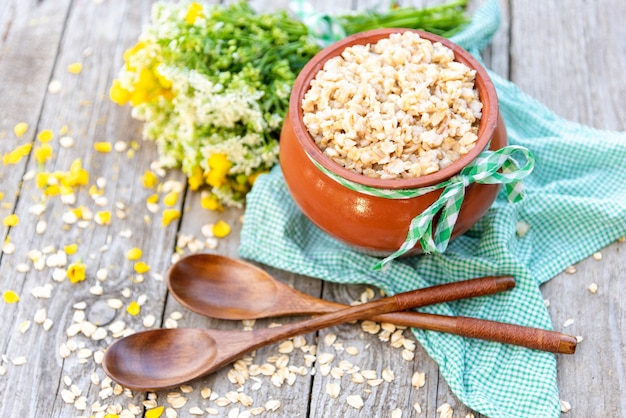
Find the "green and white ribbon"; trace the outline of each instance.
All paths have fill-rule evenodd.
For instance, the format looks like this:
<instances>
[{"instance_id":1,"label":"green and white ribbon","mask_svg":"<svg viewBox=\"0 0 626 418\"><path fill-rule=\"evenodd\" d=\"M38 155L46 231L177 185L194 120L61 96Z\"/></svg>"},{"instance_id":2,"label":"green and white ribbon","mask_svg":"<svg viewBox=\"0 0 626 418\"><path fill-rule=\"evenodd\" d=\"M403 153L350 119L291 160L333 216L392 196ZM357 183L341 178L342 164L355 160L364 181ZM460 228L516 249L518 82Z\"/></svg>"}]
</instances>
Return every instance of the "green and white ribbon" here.
<instances>
[{"instance_id":1,"label":"green and white ribbon","mask_svg":"<svg viewBox=\"0 0 626 418\"><path fill-rule=\"evenodd\" d=\"M472 183L489 184L504 184L508 199L512 203L520 201L524 195L522 180L532 172L534 165L534 158L528 149L520 146L507 146L495 151L484 151L452 178L435 185L416 189L404 189L396 190L375 188L350 181L335 174L314 161L315 165L328 176L350 190L373 196L391 199L408 199L424 195L443 188L439 198L411 221L406 239L398 250L376 264L373 270L380 270L391 261L415 247L418 241L425 253L436 252L440 253L446 250L456 223L465 194L465 188ZM515 159L513 153L522 156L524 160L523 166ZM440 212L439 220L433 230L433 221Z\"/></svg>"},{"instance_id":2,"label":"green and white ribbon","mask_svg":"<svg viewBox=\"0 0 626 418\"><path fill-rule=\"evenodd\" d=\"M322 47L328 46L346 37L347 35L344 29L332 15L316 12L313 6L308 2L301 0L290 1L289 7L294 14L307 26L310 36L314 39L316 43Z\"/></svg>"}]
</instances>

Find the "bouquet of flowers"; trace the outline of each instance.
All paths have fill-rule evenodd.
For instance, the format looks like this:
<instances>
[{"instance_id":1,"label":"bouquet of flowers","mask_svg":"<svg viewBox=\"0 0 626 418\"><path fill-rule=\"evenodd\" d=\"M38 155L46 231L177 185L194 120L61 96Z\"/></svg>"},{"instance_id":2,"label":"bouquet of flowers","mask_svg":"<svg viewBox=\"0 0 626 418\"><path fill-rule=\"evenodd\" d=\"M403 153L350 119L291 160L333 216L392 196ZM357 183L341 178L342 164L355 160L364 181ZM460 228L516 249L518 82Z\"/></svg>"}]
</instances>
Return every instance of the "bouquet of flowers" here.
<instances>
[{"instance_id":1,"label":"bouquet of flowers","mask_svg":"<svg viewBox=\"0 0 626 418\"><path fill-rule=\"evenodd\" d=\"M211 194L202 204L210 209L242 205L246 195L259 175L269 170L278 160L278 138L287 109L292 85L299 71L320 48L304 23L289 16L286 11L258 14L245 1L226 6L189 2L169 3L160 2L153 6L151 24L143 30L136 45L124 52L124 65L110 88L110 99L121 105L131 103L133 117L144 122L143 137L156 141L161 165L167 168L180 168L188 178L189 187L194 190L207 185ZM378 27L417 27L448 34L468 21L462 13L466 1L457 1L448 5L428 9L394 8L382 14L369 11L361 14L338 16L337 21L348 34Z\"/></svg>"}]
</instances>

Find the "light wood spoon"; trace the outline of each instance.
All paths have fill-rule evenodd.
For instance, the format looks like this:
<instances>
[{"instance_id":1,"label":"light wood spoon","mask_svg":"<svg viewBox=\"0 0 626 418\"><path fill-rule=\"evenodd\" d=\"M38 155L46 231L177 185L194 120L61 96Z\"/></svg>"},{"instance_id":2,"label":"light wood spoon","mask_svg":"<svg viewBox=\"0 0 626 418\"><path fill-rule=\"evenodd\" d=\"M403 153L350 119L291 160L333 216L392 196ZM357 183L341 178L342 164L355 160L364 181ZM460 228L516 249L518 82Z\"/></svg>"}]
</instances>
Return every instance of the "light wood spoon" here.
<instances>
[{"instance_id":1,"label":"light wood spoon","mask_svg":"<svg viewBox=\"0 0 626 418\"><path fill-rule=\"evenodd\" d=\"M277 280L268 273L248 262L214 254L196 254L184 258L173 265L168 273L167 283L171 293L184 307L202 315L221 319L238 320L293 315L322 314L345 308L345 305L317 298L296 290ZM575 337L553 331L499 322L459 316L455 317L415 312L394 312L381 315L371 316L367 319L427 330L444 332L466 337L488 340L556 353L571 354L575 352L577 341Z\"/></svg>"},{"instance_id":2,"label":"light wood spoon","mask_svg":"<svg viewBox=\"0 0 626 418\"><path fill-rule=\"evenodd\" d=\"M253 331L180 328L150 330L130 335L115 342L106 350L103 361L103 369L114 381L127 388L139 390L157 390L170 388L211 373L249 352L264 346L296 336L339 324L389 312L405 310L421 306L494 293L514 287L514 279L510 277L473 279L420 289L395 295L322 315L300 322L273 328L258 329ZM248 297L248 303L253 304L257 300L262 301L266 295L247 291L238 297ZM261 270L257 268L252 274Z\"/></svg>"}]
</instances>

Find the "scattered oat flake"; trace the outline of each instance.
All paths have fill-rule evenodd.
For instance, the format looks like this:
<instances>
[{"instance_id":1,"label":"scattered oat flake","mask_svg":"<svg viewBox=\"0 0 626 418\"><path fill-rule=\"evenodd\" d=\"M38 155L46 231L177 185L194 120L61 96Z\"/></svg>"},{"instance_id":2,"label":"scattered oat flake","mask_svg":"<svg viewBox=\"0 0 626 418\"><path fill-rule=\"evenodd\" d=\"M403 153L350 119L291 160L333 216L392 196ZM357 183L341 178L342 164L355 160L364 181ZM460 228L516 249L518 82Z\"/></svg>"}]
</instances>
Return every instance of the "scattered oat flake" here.
<instances>
[{"instance_id":1,"label":"scattered oat flake","mask_svg":"<svg viewBox=\"0 0 626 418\"><path fill-rule=\"evenodd\" d=\"M360 409L362 408L364 404L363 400L360 395L351 395L346 398L346 402L352 407L356 409Z\"/></svg>"},{"instance_id":2,"label":"scattered oat flake","mask_svg":"<svg viewBox=\"0 0 626 418\"><path fill-rule=\"evenodd\" d=\"M574 266L568 266L565 270L566 273L569 274L573 274L577 272L577 268Z\"/></svg>"},{"instance_id":3,"label":"scattered oat flake","mask_svg":"<svg viewBox=\"0 0 626 418\"><path fill-rule=\"evenodd\" d=\"M571 409L571 404L568 402L564 400L560 400L561 411L564 413L566 413L570 411Z\"/></svg>"},{"instance_id":4,"label":"scattered oat flake","mask_svg":"<svg viewBox=\"0 0 626 418\"><path fill-rule=\"evenodd\" d=\"M12 362L13 365L18 366L24 365L28 362L27 361L26 357L22 356L18 357L16 357Z\"/></svg>"},{"instance_id":5,"label":"scattered oat flake","mask_svg":"<svg viewBox=\"0 0 626 418\"><path fill-rule=\"evenodd\" d=\"M61 91L62 85L60 81L58 80L53 80L49 83L48 87L48 91L53 94L57 93Z\"/></svg>"},{"instance_id":6,"label":"scattered oat flake","mask_svg":"<svg viewBox=\"0 0 626 418\"><path fill-rule=\"evenodd\" d=\"M264 406L266 410L271 411L275 411L281 406L281 402L278 400L273 399L268 401L267 401Z\"/></svg>"},{"instance_id":7,"label":"scattered oat flake","mask_svg":"<svg viewBox=\"0 0 626 418\"><path fill-rule=\"evenodd\" d=\"M593 259L597 261L601 261L603 257L603 256L601 252L597 252L592 255Z\"/></svg>"},{"instance_id":8,"label":"scattered oat flake","mask_svg":"<svg viewBox=\"0 0 626 418\"><path fill-rule=\"evenodd\" d=\"M83 67L82 63L78 62L76 62L69 64L67 67L67 71L72 74L74 74L76 75L81 73Z\"/></svg>"},{"instance_id":9,"label":"scattered oat flake","mask_svg":"<svg viewBox=\"0 0 626 418\"><path fill-rule=\"evenodd\" d=\"M60 145L64 148L70 148L74 145L75 141L74 141L73 137L69 136L62 136L59 140Z\"/></svg>"},{"instance_id":10,"label":"scattered oat flake","mask_svg":"<svg viewBox=\"0 0 626 418\"><path fill-rule=\"evenodd\" d=\"M568 319L564 322L563 327L568 327L572 325L573 325L574 321L574 319L570 318Z\"/></svg>"},{"instance_id":11,"label":"scattered oat flake","mask_svg":"<svg viewBox=\"0 0 626 418\"><path fill-rule=\"evenodd\" d=\"M516 223L516 235L521 238L522 238L526 235L530 228L529 224L523 221L520 221Z\"/></svg>"},{"instance_id":12,"label":"scattered oat flake","mask_svg":"<svg viewBox=\"0 0 626 418\"><path fill-rule=\"evenodd\" d=\"M425 373L417 372L415 372L412 377L411 382L413 387L418 388L422 388L425 384Z\"/></svg>"},{"instance_id":13,"label":"scattered oat flake","mask_svg":"<svg viewBox=\"0 0 626 418\"><path fill-rule=\"evenodd\" d=\"M332 398L337 398L339 395L341 388L339 384L335 383L328 383L326 386L326 393Z\"/></svg>"},{"instance_id":14,"label":"scattered oat flake","mask_svg":"<svg viewBox=\"0 0 626 418\"><path fill-rule=\"evenodd\" d=\"M437 410L440 418L452 418L453 414L453 409L449 403L443 403Z\"/></svg>"},{"instance_id":15,"label":"scattered oat flake","mask_svg":"<svg viewBox=\"0 0 626 418\"><path fill-rule=\"evenodd\" d=\"M391 416L391 418L402 418L402 410L400 408L396 408L396 409L392 411Z\"/></svg>"},{"instance_id":16,"label":"scattered oat flake","mask_svg":"<svg viewBox=\"0 0 626 418\"><path fill-rule=\"evenodd\" d=\"M588 287L589 292L593 294L596 294L598 290L598 285L595 283L591 283Z\"/></svg>"},{"instance_id":17,"label":"scattered oat flake","mask_svg":"<svg viewBox=\"0 0 626 418\"><path fill-rule=\"evenodd\" d=\"M200 408L196 406L189 409L189 413L192 415L203 415L204 413L204 411Z\"/></svg>"}]
</instances>

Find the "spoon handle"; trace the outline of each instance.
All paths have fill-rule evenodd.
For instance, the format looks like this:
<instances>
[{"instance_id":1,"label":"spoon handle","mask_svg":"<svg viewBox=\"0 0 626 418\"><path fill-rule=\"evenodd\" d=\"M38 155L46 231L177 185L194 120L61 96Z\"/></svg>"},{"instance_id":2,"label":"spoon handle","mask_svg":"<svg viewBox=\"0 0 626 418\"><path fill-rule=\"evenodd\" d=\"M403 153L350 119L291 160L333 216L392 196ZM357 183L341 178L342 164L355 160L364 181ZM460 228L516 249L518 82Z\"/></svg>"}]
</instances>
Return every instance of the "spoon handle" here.
<instances>
[{"instance_id":1,"label":"spoon handle","mask_svg":"<svg viewBox=\"0 0 626 418\"><path fill-rule=\"evenodd\" d=\"M300 322L284 325L278 328L261 329L253 331L258 337L259 343L249 347L249 351L276 342L298 335L313 332L324 328L381 314L400 311L443 302L492 294L515 287L515 280L511 277L483 277L424 288L397 294L393 296L379 299L359 305L347 307Z\"/></svg>"},{"instance_id":2,"label":"spoon handle","mask_svg":"<svg viewBox=\"0 0 626 418\"><path fill-rule=\"evenodd\" d=\"M486 340L515 345L537 350L565 354L573 354L576 349L577 341L575 337L554 331L494 321L459 316L455 317L425 313L409 312L396 312L368 318L375 321L384 322L426 330L444 332L465 337Z\"/></svg>"}]
</instances>

